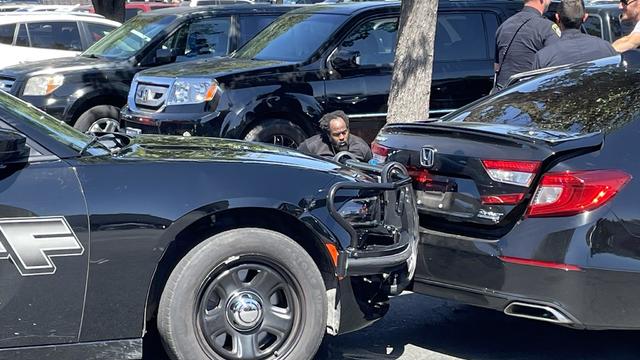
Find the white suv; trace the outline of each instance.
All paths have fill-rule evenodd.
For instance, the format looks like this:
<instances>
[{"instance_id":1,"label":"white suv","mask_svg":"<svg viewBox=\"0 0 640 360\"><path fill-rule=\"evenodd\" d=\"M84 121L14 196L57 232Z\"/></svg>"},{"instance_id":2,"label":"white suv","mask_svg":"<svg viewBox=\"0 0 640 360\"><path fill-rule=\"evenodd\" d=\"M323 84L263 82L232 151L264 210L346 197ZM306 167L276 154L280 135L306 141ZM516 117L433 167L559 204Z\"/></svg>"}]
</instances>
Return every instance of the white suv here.
<instances>
[{"instance_id":1,"label":"white suv","mask_svg":"<svg viewBox=\"0 0 640 360\"><path fill-rule=\"evenodd\" d=\"M0 57L0 68L29 61L63 57L69 57L77 55L120 25L120 23L102 18L77 14L64 14L51 12L7 15L0 16L0 52L7 55Z\"/></svg>"}]
</instances>

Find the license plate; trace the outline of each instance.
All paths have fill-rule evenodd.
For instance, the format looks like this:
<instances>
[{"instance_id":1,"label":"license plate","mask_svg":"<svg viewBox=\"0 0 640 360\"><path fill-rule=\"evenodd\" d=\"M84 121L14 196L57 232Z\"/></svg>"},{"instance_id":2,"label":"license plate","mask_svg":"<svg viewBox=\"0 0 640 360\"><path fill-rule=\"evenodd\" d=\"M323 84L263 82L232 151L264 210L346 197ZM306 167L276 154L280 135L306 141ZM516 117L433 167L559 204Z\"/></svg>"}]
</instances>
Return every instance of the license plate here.
<instances>
[{"instance_id":1,"label":"license plate","mask_svg":"<svg viewBox=\"0 0 640 360\"><path fill-rule=\"evenodd\" d=\"M137 128L127 127L125 127L125 133L128 135L133 136L140 135L142 132L142 130Z\"/></svg>"}]
</instances>

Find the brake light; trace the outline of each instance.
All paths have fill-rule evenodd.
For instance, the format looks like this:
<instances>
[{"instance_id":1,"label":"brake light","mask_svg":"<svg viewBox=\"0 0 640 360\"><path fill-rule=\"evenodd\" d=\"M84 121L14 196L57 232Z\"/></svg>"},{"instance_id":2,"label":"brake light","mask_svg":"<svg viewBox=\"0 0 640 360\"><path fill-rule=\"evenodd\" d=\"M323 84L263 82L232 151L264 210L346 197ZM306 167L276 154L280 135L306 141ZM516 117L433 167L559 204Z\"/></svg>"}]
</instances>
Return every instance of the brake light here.
<instances>
[{"instance_id":1,"label":"brake light","mask_svg":"<svg viewBox=\"0 0 640 360\"><path fill-rule=\"evenodd\" d=\"M381 145L374 141L374 142L371 143L371 149L373 154L373 158L376 162L380 163L384 163L386 160L389 152L389 148L386 147Z\"/></svg>"},{"instance_id":2,"label":"brake light","mask_svg":"<svg viewBox=\"0 0 640 360\"><path fill-rule=\"evenodd\" d=\"M522 161L500 160L482 160L483 165L492 180L499 182L528 187L535 176L541 164L539 161Z\"/></svg>"},{"instance_id":3,"label":"brake light","mask_svg":"<svg viewBox=\"0 0 640 360\"><path fill-rule=\"evenodd\" d=\"M507 194L497 195L481 196L481 200L482 204L487 205L514 205L519 203L524 197L525 193L516 193L514 194Z\"/></svg>"},{"instance_id":4,"label":"brake light","mask_svg":"<svg viewBox=\"0 0 640 360\"><path fill-rule=\"evenodd\" d=\"M530 217L569 216L593 210L603 205L616 195L631 178L631 175L619 170L594 170L590 171L563 172L549 173L544 175L529 207L527 214Z\"/></svg>"}]
</instances>

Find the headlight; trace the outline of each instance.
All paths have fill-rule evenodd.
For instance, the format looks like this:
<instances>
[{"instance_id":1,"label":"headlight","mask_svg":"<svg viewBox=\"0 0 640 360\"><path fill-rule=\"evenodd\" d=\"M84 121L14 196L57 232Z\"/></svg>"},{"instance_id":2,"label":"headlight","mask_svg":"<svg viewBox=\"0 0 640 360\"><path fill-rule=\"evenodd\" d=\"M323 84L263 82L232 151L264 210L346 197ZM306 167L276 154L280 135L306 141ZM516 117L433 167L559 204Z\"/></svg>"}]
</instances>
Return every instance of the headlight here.
<instances>
[{"instance_id":1,"label":"headlight","mask_svg":"<svg viewBox=\"0 0 640 360\"><path fill-rule=\"evenodd\" d=\"M167 102L167 105L174 105L197 104L212 100L217 90L217 83L210 79L199 79L195 78L193 79L177 79L173 84L171 93Z\"/></svg>"},{"instance_id":2,"label":"headlight","mask_svg":"<svg viewBox=\"0 0 640 360\"><path fill-rule=\"evenodd\" d=\"M373 197L353 199L343 204L338 211L338 212L342 217L353 225L364 225L373 223L375 221L380 219L380 197Z\"/></svg>"},{"instance_id":3,"label":"headlight","mask_svg":"<svg viewBox=\"0 0 640 360\"><path fill-rule=\"evenodd\" d=\"M63 84L64 80L64 76L59 74L53 75L42 75L31 77L27 82L24 90L22 95L31 96L40 96L49 95Z\"/></svg>"}]
</instances>

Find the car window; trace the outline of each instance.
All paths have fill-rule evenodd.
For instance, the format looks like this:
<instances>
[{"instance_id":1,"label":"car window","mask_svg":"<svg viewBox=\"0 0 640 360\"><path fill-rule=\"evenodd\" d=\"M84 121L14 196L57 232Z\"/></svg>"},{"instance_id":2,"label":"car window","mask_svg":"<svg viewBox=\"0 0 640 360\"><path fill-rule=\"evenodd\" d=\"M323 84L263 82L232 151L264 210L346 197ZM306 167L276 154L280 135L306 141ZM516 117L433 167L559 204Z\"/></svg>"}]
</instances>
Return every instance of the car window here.
<instances>
[{"instance_id":1,"label":"car window","mask_svg":"<svg viewBox=\"0 0 640 360\"><path fill-rule=\"evenodd\" d=\"M140 13L144 11L143 10L138 8L127 8L129 9L125 9L125 20L128 20L136 16Z\"/></svg>"},{"instance_id":2,"label":"car window","mask_svg":"<svg viewBox=\"0 0 640 360\"><path fill-rule=\"evenodd\" d=\"M434 52L434 61L438 62L449 61L482 60L489 59L489 52L485 43L486 30L480 13L447 13L445 14L439 14L437 19Z\"/></svg>"},{"instance_id":3,"label":"car window","mask_svg":"<svg viewBox=\"0 0 640 360\"><path fill-rule=\"evenodd\" d=\"M257 16L243 15L239 17L240 33L240 41L239 46L243 45L256 35L259 32L265 28L274 21L277 16Z\"/></svg>"},{"instance_id":4,"label":"car window","mask_svg":"<svg viewBox=\"0 0 640 360\"><path fill-rule=\"evenodd\" d=\"M8 25L4 25L0 26L0 43L5 44L12 44L14 36L16 24L9 24Z\"/></svg>"},{"instance_id":5,"label":"car window","mask_svg":"<svg viewBox=\"0 0 640 360\"><path fill-rule=\"evenodd\" d=\"M612 42L624 36L629 34L633 31L634 27L633 22L627 21L620 21L619 16L612 14L610 18L610 23L612 34Z\"/></svg>"},{"instance_id":6,"label":"car window","mask_svg":"<svg viewBox=\"0 0 640 360\"><path fill-rule=\"evenodd\" d=\"M16 45L19 46L29 47L30 46L28 33L27 32L26 25L24 24L20 24L19 26L19 30L16 39Z\"/></svg>"},{"instance_id":7,"label":"car window","mask_svg":"<svg viewBox=\"0 0 640 360\"><path fill-rule=\"evenodd\" d=\"M31 42L31 46L35 48L39 48L63 50L78 51L82 51L82 45L77 22L31 22L26 24Z\"/></svg>"},{"instance_id":8,"label":"car window","mask_svg":"<svg viewBox=\"0 0 640 360\"><path fill-rule=\"evenodd\" d=\"M330 39L335 31L348 18L344 15L330 14L294 14L280 17L251 40L236 53L235 57L243 59L293 61L305 61Z\"/></svg>"},{"instance_id":9,"label":"car window","mask_svg":"<svg viewBox=\"0 0 640 360\"><path fill-rule=\"evenodd\" d=\"M228 54L229 41L230 19L228 16L223 18L207 18L195 21L189 25L187 35L185 49L178 54L177 61L182 61L205 57L222 56Z\"/></svg>"},{"instance_id":10,"label":"car window","mask_svg":"<svg viewBox=\"0 0 640 360\"><path fill-rule=\"evenodd\" d=\"M107 35L116 28L115 27L108 25L96 23L88 23L87 21L86 25L89 32L89 37L90 45L97 41L101 39Z\"/></svg>"},{"instance_id":11,"label":"car window","mask_svg":"<svg viewBox=\"0 0 640 360\"><path fill-rule=\"evenodd\" d=\"M584 28L588 34L598 37L602 38L602 19L599 15L593 14L589 14L588 18L587 19L583 24Z\"/></svg>"},{"instance_id":12,"label":"car window","mask_svg":"<svg viewBox=\"0 0 640 360\"><path fill-rule=\"evenodd\" d=\"M498 19L496 14L487 12L483 14L484 24L485 22L487 44L488 50L488 54L491 59L494 60L496 49L495 50L496 45L495 36L498 26Z\"/></svg>"},{"instance_id":13,"label":"car window","mask_svg":"<svg viewBox=\"0 0 640 360\"><path fill-rule=\"evenodd\" d=\"M176 16L172 15L143 15L135 18L127 22L115 30L110 34L90 47L83 55L122 59L125 59L137 54L142 49L156 36L161 36L162 31L166 31L169 26L175 21Z\"/></svg>"},{"instance_id":14,"label":"car window","mask_svg":"<svg viewBox=\"0 0 640 360\"><path fill-rule=\"evenodd\" d=\"M359 63L361 66L374 65L387 65L393 63L397 37L398 18L388 18L371 20L362 24L355 29L344 39L340 45L341 50L351 51L359 54Z\"/></svg>"}]
</instances>

